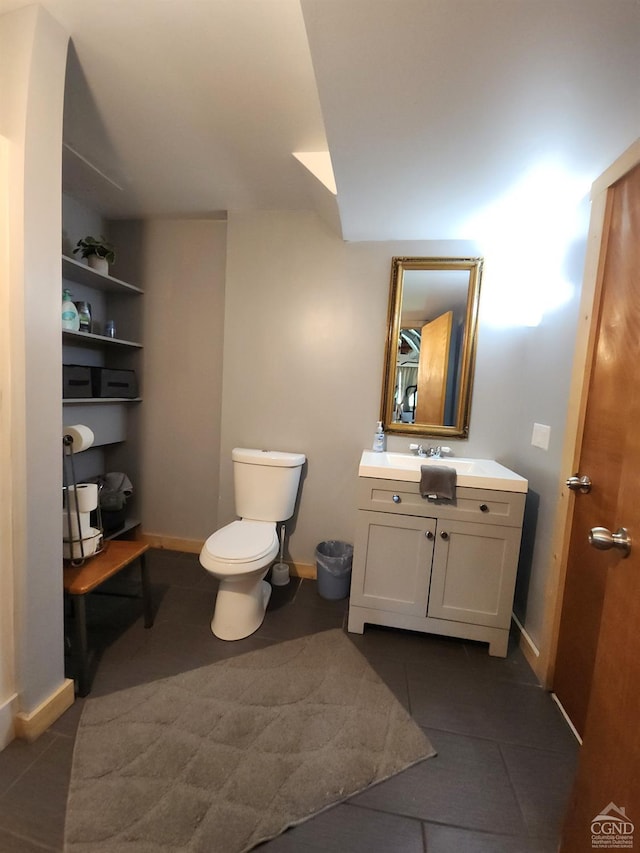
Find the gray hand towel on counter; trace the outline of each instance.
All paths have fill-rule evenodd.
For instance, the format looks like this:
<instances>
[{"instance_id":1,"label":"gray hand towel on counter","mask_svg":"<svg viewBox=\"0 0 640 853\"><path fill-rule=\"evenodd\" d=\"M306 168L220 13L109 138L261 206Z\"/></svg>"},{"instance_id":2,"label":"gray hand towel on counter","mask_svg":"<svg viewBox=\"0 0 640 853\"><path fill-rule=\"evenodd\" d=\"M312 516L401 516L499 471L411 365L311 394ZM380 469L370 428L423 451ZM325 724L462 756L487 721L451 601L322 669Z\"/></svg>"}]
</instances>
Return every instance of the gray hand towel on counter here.
<instances>
[{"instance_id":1,"label":"gray hand towel on counter","mask_svg":"<svg viewBox=\"0 0 640 853\"><path fill-rule=\"evenodd\" d=\"M455 500L456 490L457 473L454 467L445 466L421 465L420 493L422 498L438 500Z\"/></svg>"}]
</instances>

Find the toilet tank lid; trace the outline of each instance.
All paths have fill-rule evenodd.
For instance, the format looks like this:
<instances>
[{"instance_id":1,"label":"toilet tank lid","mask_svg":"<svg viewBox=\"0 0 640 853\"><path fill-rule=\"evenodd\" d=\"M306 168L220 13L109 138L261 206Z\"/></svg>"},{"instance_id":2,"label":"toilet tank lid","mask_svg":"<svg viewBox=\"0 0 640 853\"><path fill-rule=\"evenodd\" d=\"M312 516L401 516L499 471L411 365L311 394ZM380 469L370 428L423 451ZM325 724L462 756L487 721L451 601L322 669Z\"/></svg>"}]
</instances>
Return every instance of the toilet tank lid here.
<instances>
[{"instance_id":1,"label":"toilet tank lid","mask_svg":"<svg viewBox=\"0 0 640 853\"><path fill-rule=\"evenodd\" d=\"M242 448L234 448L232 451L232 460L235 462L243 462L249 464L263 465L279 467L298 467L303 465L306 459L305 454L276 451Z\"/></svg>"}]
</instances>

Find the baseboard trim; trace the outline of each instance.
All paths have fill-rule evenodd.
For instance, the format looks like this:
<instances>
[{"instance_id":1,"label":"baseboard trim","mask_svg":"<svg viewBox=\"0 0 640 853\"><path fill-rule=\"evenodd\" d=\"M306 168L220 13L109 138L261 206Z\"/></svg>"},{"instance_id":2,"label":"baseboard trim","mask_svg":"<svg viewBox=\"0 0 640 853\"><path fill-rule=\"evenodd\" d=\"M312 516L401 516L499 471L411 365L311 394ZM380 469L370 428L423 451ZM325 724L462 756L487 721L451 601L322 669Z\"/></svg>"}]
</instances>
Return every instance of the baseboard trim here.
<instances>
[{"instance_id":1,"label":"baseboard trim","mask_svg":"<svg viewBox=\"0 0 640 853\"><path fill-rule=\"evenodd\" d=\"M316 580L317 574L316 566L311 564L293 562L289 562L290 572L293 576L295 576L306 579Z\"/></svg>"},{"instance_id":2,"label":"baseboard trim","mask_svg":"<svg viewBox=\"0 0 640 853\"><path fill-rule=\"evenodd\" d=\"M141 539L151 547L161 549L199 554L204 543L202 540L193 540L148 533L141 533ZM289 566L291 575L307 579L311 579L315 580L317 576L316 566L312 564L301 563L293 561L285 561Z\"/></svg>"},{"instance_id":3,"label":"baseboard trim","mask_svg":"<svg viewBox=\"0 0 640 853\"><path fill-rule=\"evenodd\" d=\"M520 632L519 646L523 653L526 659L538 678L542 678L538 670L540 665L540 651L515 614L512 612L512 619Z\"/></svg>"},{"instance_id":4,"label":"baseboard trim","mask_svg":"<svg viewBox=\"0 0 640 853\"><path fill-rule=\"evenodd\" d=\"M60 687L31 712L27 714L20 712L14 717L15 736L32 743L61 716L74 702L75 697L74 688L74 681L70 679L65 679Z\"/></svg>"},{"instance_id":5,"label":"baseboard trim","mask_svg":"<svg viewBox=\"0 0 640 853\"><path fill-rule=\"evenodd\" d=\"M583 742L581 737L575 728L569 716L555 693L551 691L551 696L554 701L557 705L564 718L576 739L581 746Z\"/></svg>"},{"instance_id":6,"label":"baseboard trim","mask_svg":"<svg viewBox=\"0 0 640 853\"><path fill-rule=\"evenodd\" d=\"M151 547L162 549L199 554L205 541L203 540L186 539L177 537L170 537L162 535L143 532L139 538Z\"/></svg>"},{"instance_id":7,"label":"baseboard trim","mask_svg":"<svg viewBox=\"0 0 640 853\"><path fill-rule=\"evenodd\" d=\"M4 749L15 737L15 727L14 723L15 707L17 700L17 694L14 693L10 698L5 701L0 707L0 750Z\"/></svg>"}]
</instances>

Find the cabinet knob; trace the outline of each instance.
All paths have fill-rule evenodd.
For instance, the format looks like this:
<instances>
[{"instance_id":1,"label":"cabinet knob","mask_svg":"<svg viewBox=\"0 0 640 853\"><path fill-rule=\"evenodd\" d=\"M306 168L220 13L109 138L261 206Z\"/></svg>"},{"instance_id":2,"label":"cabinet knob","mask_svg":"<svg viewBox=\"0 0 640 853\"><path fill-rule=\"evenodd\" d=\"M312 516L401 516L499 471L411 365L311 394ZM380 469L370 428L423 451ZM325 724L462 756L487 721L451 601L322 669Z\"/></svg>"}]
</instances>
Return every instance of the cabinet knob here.
<instances>
[{"instance_id":1,"label":"cabinet knob","mask_svg":"<svg viewBox=\"0 0 640 853\"><path fill-rule=\"evenodd\" d=\"M484 503L480 505L480 511L484 513L490 511L488 505L484 504Z\"/></svg>"},{"instance_id":2,"label":"cabinet knob","mask_svg":"<svg viewBox=\"0 0 640 853\"><path fill-rule=\"evenodd\" d=\"M427 531L425 534L425 535L428 540L433 540L434 536L433 532L431 531Z\"/></svg>"},{"instance_id":3,"label":"cabinet knob","mask_svg":"<svg viewBox=\"0 0 640 853\"><path fill-rule=\"evenodd\" d=\"M447 540L449 539L449 535L446 531L442 531L440 535L443 540Z\"/></svg>"},{"instance_id":4,"label":"cabinet knob","mask_svg":"<svg viewBox=\"0 0 640 853\"><path fill-rule=\"evenodd\" d=\"M400 495L396 494L395 493L392 497L392 499L394 503L399 504L401 501L401 499Z\"/></svg>"}]
</instances>

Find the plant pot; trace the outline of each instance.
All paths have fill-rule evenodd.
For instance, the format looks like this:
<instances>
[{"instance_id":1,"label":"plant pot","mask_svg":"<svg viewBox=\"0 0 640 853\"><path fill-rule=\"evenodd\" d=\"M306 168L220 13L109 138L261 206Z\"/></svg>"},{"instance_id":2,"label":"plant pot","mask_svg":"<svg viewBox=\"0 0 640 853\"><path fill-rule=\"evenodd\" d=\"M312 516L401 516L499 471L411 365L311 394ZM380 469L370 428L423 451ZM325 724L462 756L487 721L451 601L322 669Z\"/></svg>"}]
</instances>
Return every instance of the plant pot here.
<instances>
[{"instance_id":1,"label":"plant pot","mask_svg":"<svg viewBox=\"0 0 640 853\"><path fill-rule=\"evenodd\" d=\"M89 255L87 258L88 266L98 272L102 274L107 275L109 270L109 265L107 260L96 255Z\"/></svg>"}]
</instances>

